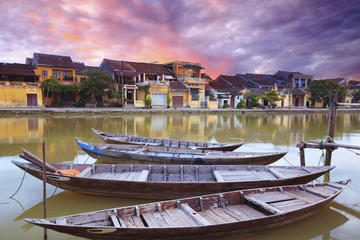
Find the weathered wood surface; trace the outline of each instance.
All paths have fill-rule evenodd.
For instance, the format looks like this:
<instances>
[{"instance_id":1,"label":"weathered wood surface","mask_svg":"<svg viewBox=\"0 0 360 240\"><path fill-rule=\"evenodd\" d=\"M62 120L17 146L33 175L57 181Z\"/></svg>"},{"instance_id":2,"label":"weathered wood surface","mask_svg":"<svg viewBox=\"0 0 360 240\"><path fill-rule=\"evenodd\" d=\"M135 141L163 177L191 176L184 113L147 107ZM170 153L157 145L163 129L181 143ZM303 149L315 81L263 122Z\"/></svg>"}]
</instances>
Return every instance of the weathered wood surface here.
<instances>
[{"instance_id":1,"label":"weathered wood surface","mask_svg":"<svg viewBox=\"0 0 360 240\"><path fill-rule=\"evenodd\" d=\"M284 156L287 152L231 152L209 151L205 151L194 149L185 149L147 146L145 151L136 151L144 148L142 146L130 145L118 145L114 144L110 145L106 144L90 143L82 142L76 138L75 140L81 149L82 149L91 156L97 159L109 162L122 162L147 163L176 164L184 164L203 165L207 164L226 165L234 164L245 165L267 165L272 163Z\"/></svg>"},{"instance_id":2,"label":"weathered wood surface","mask_svg":"<svg viewBox=\"0 0 360 240\"><path fill-rule=\"evenodd\" d=\"M121 220L119 224L109 214L113 209L104 210L67 216L58 218L40 219L24 219L28 222L60 232L93 239L123 239L127 240L144 239L186 239L216 237L232 234L241 234L254 232L282 226L299 221L315 213L324 207L339 194L351 182L349 180L335 183L340 189L328 188L327 183L300 185L254 189L221 193L222 198L227 202L226 207L219 203L219 194L207 195L176 200L170 200L157 203L150 203L134 206L116 208L116 218ZM307 191L307 187L316 192L326 191L329 195L325 198L321 198ZM67 218L67 224L63 224L62 218Z\"/></svg>"},{"instance_id":3,"label":"weathered wood surface","mask_svg":"<svg viewBox=\"0 0 360 240\"><path fill-rule=\"evenodd\" d=\"M111 133L102 132L92 128L93 132L106 143L115 144L123 144L142 145L146 144L150 146L159 146L179 148L185 148L207 150L230 151L235 150L245 143L220 143L200 142L196 141L174 140L157 138L141 137L128 135L124 135Z\"/></svg>"},{"instance_id":4,"label":"weathered wood surface","mask_svg":"<svg viewBox=\"0 0 360 240\"><path fill-rule=\"evenodd\" d=\"M97 195L136 198L165 199L219 192L251 188L308 183L334 168L332 167L289 167L273 166L270 168L263 166L221 165L141 165L117 164L112 165L106 164L51 164L58 169L69 169L70 167L81 172L76 176L63 176L48 172L47 182L53 185L66 190ZM40 167L36 166L35 164L13 161L13 163L25 171L41 180L43 175ZM275 169L285 177L276 179L269 171L269 169ZM214 172L219 174L215 177Z\"/></svg>"}]
</instances>

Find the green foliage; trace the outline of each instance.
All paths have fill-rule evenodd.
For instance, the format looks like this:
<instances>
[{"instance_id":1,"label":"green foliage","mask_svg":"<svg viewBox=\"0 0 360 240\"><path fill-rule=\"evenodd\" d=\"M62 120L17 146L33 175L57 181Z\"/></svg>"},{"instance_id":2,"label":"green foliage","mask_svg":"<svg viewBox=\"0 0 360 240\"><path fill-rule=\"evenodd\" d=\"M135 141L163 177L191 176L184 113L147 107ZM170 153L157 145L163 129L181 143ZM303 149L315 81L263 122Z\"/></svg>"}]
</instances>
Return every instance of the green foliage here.
<instances>
[{"instance_id":1,"label":"green foliage","mask_svg":"<svg viewBox=\"0 0 360 240\"><path fill-rule=\"evenodd\" d=\"M229 108L231 106L227 103L224 103L223 106L223 108Z\"/></svg>"},{"instance_id":2,"label":"green foliage","mask_svg":"<svg viewBox=\"0 0 360 240\"><path fill-rule=\"evenodd\" d=\"M245 101L243 100L239 100L241 101L237 103L236 107L237 109L241 109L245 107Z\"/></svg>"},{"instance_id":3,"label":"green foliage","mask_svg":"<svg viewBox=\"0 0 360 240\"><path fill-rule=\"evenodd\" d=\"M254 93L250 93L247 96L248 101L249 99L249 107L251 108L255 107L259 107L261 105L258 103L259 97L260 96Z\"/></svg>"},{"instance_id":4,"label":"green foliage","mask_svg":"<svg viewBox=\"0 0 360 240\"><path fill-rule=\"evenodd\" d=\"M262 99L270 102L272 108L274 108L278 105L275 104L276 101L279 101L283 99L283 98L280 97L278 92L276 91L272 90L268 92L266 92L263 94L259 95L260 99Z\"/></svg>"},{"instance_id":5,"label":"green foliage","mask_svg":"<svg viewBox=\"0 0 360 240\"><path fill-rule=\"evenodd\" d=\"M151 97L147 97L145 100L145 105L146 107L150 107L152 103L152 101Z\"/></svg>"},{"instance_id":6,"label":"green foliage","mask_svg":"<svg viewBox=\"0 0 360 240\"><path fill-rule=\"evenodd\" d=\"M59 107L60 107L64 104L61 100L61 95L64 94L75 94L80 91L79 90L79 86L75 84L66 84L60 83L58 79L50 78L52 79L47 79L41 82L41 86L45 93L46 98L50 92L53 96L52 105Z\"/></svg>"},{"instance_id":7,"label":"green foliage","mask_svg":"<svg viewBox=\"0 0 360 240\"><path fill-rule=\"evenodd\" d=\"M102 97L107 95L109 97L114 97L117 95L115 90L116 88L115 82L108 73L100 71L94 71L88 70L90 71L85 71L82 73L88 77L85 80L81 82L80 89L80 96L82 100L87 101L93 97L94 99L95 97L96 102L102 105Z\"/></svg>"},{"instance_id":8,"label":"green foliage","mask_svg":"<svg viewBox=\"0 0 360 240\"><path fill-rule=\"evenodd\" d=\"M359 102L360 100L360 89L357 89L353 94L353 98L355 103Z\"/></svg>"},{"instance_id":9,"label":"green foliage","mask_svg":"<svg viewBox=\"0 0 360 240\"><path fill-rule=\"evenodd\" d=\"M313 105L317 102L321 103L322 101L324 108L329 102L329 98L331 93L333 93L337 92L338 94L338 101L340 102L344 100L347 92L346 88L340 85L335 81L331 81L331 80L327 81L323 80L317 81L312 81L309 87L309 90L311 94L310 100L312 101Z\"/></svg>"},{"instance_id":10,"label":"green foliage","mask_svg":"<svg viewBox=\"0 0 360 240\"><path fill-rule=\"evenodd\" d=\"M171 103L172 99L171 101L170 92L169 90L167 93L166 99L167 103L167 107L169 107Z\"/></svg>"},{"instance_id":11,"label":"green foliage","mask_svg":"<svg viewBox=\"0 0 360 240\"><path fill-rule=\"evenodd\" d=\"M146 86L139 86L138 89L140 91L144 91L145 95L145 99L146 99L149 93L149 90L150 86L148 85L144 85Z\"/></svg>"}]
</instances>

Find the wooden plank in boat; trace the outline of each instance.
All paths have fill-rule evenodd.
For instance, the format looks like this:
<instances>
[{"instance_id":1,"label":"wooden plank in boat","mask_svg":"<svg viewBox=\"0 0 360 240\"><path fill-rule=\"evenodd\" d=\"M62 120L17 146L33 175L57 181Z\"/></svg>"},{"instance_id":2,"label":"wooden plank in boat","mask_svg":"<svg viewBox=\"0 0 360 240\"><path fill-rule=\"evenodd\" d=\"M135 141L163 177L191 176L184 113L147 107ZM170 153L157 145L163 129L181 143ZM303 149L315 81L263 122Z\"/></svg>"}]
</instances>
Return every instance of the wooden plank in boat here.
<instances>
[{"instance_id":1,"label":"wooden plank in boat","mask_svg":"<svg viewBox=\"0 0 360 240\"><path fill-rule=\"evenodd\" d=\"M286 192L286 194L290 195L309 203L313 203L322 200L323 198L318 196L311 193L306 192L304 191L298 190L296 191Z\"/></svg>"},{"instance_id":2,"label":"wooden plank in boat","mask_svg":"<svg viewBox=\"0 0 360 240\"><path fill-rule=\"evenodd\" d=\"M287 177L276 169L275 168L271 168L269 167L268 169L270 173L272 173L275 177L280 178L287 178Z\"/></svg>"},{"instance_id":3,"label":"wooden plank in boat","mask_svg":"<svg viewBox=\"0 0 360 240\"><path fill-rule=\"evenodd\" d=\"M161 213L160 211L160 214L169 226L179 226L181 225L177 225L175 221L171 219L171 218L167 213L166 211L162 211Z\"/></svg>"},{"instance_id":4,"label":"wooden plank in boat","mask_svg":"<svg viewBox=\"0 0 360 240\"><path fill-rule=\"evenodd\" d=\"M197 224L194 219L193 219L180 209L178 208L173 208L171 209L166 209L165 211L176 224L178 226L197 226Z\"/></svg>"},{"instance_id":5,"label":"wooden plank in boat","mask_svg":"<svg viewBox=\"0 0 360 240\"><path fill-rule=\"evenodd\" d=\"M59 217L61 218L56 218L56 224L61 225L67 225L67 222L65 217Z\"/></svg>"},{"instance_id":6,"label":"wooden plank in boat","mask_svg":"<svg viewBox=\"0 0 360 240\"><path fill-rule=\"evenodd\" d=\"M131 217L133 221L137 228L138 227L145 227L144 223L143 222L140 217L136 216L133 216Z\"/></svg>"},{"instance_id":7,"label":"wooden plank in boat","mask_svg":"<svg viewBox=\"0 0 360 240\"><path fill-rule=\"evenodd\" d=\"M155 227L167 227L169 226L165 220L163 219L162 215L158 212L151 212L153 213L148 213L142 214L146 222L151 221L152 226Z\"/></svg>"},{"instance_id":8,"label":"wooden plank in boat","mask_svg":"<svg viewBox=\"0 0 360 240\"><path fill-rule=\"evenodd\" d=\"M290 196L284 192L264 192L266 193L250 194L252 195L248 195L266 203L283 201L288 200L292 200L296 198L292 196Z\"/></svg>"},{"instance_id":9,"label":"wooden plank in boat","mask_svg":"<svg viewBox=\"0 0 360 240\"><path fill-rule=\"evenodd\" d=\"M309 204L299 199L292 199L294 200L283 201L279 202L271 203L271 205L284 211L288 211L295 210Z\"/></svg>"},{"instance_id":10,"label":"wooden plank in boat","mask_svg":"<svg viewBox=\"0 0 360 240\"><path fill-rule=\"evenodd\" d=\"M149 227L160 227L160 226L156 221L155 222L151 213L143 213L141 214L145 221Z\"/></svg>"},{"instance_id":11,"label":"wooden plank in boat","mask_svg":"<svg viewBox=\"0 0 360 240\"><path fill-rule=\"evenodd\" d=\"M274 214L282 214L283 212L283 211L279 209L274 207L271 205L256 198L251 196L245 195L244 198L248 201Z\"/></svg>"},{"instance_id":12,"label":"wooden plank in boat","mask_svg":"<svg viewBox=\"0 0 360 240\"><path fill-rule=\"evenodd\" d=\"M137 227L132 217L133 216L126 216L124 217L123 218L123 219L125 223L126 226L129 227Z\"/></svg>"},{"instance_id":13,"label":"wooden plank in boat","mask_svg":"<svg viewBox=\"0 0 360 240\"><path fill-rule=\"evenodd\" d=\"M215 170L213 172L215 178L217 182L225 182L224 178L222 176L219 171Z\"/></svg>"},{"instance_id":14,"label":"wooden plank in boat","mask_svg":"<svg viewBox=\"0 0 360 240\"><path fill-rule=\"evenodd\" d=\"M134 178L136 174L136 172L130 172L130 173L126 179L124 180L128 181L132 181Z\"/></svg>"},{"instance_id":15,"label":"wooden plank in boat","mask_svg":"<svg viewBox=\"0 0 360 240\"><path fill-rule=\"evenodd\" d=\"M227 214L240 221L248 220L249 219L246 215L242 214L236 213L226 208L221 208L223 212L224 211Z\"/></svg>"},{"instance_id":16,"label":"wooden plank in boat","mask_svg":"<svg viewBox=\"0 0 360 240\"><path fill-rule=\"evenodd\" d=\"M127 179L128 175L129 177L130 172L122 172L120 173L116 173L113 178L113 180L123 180Z\"/></svg>"},{"instance_id":17,"label":"wooden plank in boat","mask_svg":"<svg viewBox=\"0 0 360 240\"><path fill-rule=\"evenodd\" d=\"M237 214L241 216L245 215L247 219L252 219L262 217L268 216L267 215L245 204L236 204L238 205L227 206L226 208Z\"/></svg>"},{"instance_id":18,"label":"wooden plank in boat","mask_svg":"<svg viewBox=\"0 0 360 240\"><path fill-rule=\"evenodd\" d=\"M223 219L224 219L225 222L229 223L233 222L237 222L238 220L232 216L228 214L223 211L223 208L211 208L211 211L215 213L217 215Z\"/></svg>"},{"instance_id":19,"label":"wooden plank in boat","mask_svg":"<svg viewBox=\"0 0 360 240\"><path fill-rule=\"evenodd\" d=\"M181 204L182 210L196 221L197 224L200 225L206 226L207 225L211 225L211 223L206 219L199 214L186 203L182 203L184 204Z\"/></svg>"},{"instance_id":20,"label":"wooden plank in boat","mask_svg":"<svg viewBox=\"0 0 360 240\"><path fill-rule=\"evenodd\" d=\"M326 183L326 185L331 187L337 190L342 189L344 186L340 184L334 183Z\"/></svg>"},{"instance_id":21,"label":"wooden plank in boat","mask_svg":"<svg viewBox=\"0 0 360 240\"><path fill-rule=\"evenodd\" d=\"M86 168L80 172L77 176L78 177L87 177L87 175L90 175L92 170L92 167L88 167Z\"/></svg>"},{"instance_id":22,"label":"wooden plank in boat","mask_svg":"<svg viewBox=\"0 0 360 240\"><path fill-rule=\"evenodd\" d=\"M117 217L114 213L110 215L111 219L113 223L114 227L118 228L122 227L121 226Z\"/></svg>"},{"instance_id":23,"label":"wooden plank in boat","mask_svg":"<svg viewBox=\"0 0 360 240\"><path fill-rule=\"evenodd\" d=\"M311 193L320 197L326 198L332 195L335 191L332 191L323 187L319 187L313 188L315 187L305 187L305 189L306 191Z\"/></svg>"},{"instance_id":24,"label":"wooden plank in boat","mask_svg":"<svg viewBox=\"0 0 360 240\"><path fill-rule=\"evenodd\" d=\"M140 175L137 179L136 181L143 182L144 182L148 181L148 177L150 172L148 171L150 170L142 170Z\"/></svg>"},{"instance_id":25,"label":"wooden plank in boat","mask_svg":"<svg viewBox=\"0 0 360 240\"><path fill-rule=\"evenodd\" d=\"M212 224L222 224L227 223L224 219L219 216L209 209L201 212L198 213L201 215L201 216L207 220Z\"/></svg>"}]
</instances>

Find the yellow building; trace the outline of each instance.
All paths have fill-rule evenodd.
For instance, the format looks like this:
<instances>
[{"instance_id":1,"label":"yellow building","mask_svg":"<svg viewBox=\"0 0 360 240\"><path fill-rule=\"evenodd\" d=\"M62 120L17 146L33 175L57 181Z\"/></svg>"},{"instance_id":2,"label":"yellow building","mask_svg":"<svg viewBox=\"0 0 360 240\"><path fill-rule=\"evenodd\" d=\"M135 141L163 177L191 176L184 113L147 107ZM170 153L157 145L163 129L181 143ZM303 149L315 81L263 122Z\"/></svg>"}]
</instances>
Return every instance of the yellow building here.
<instances>
[{"instance_id":1,"label":"yellow building","mask_svg":"<svg viewBox=\"0 0 360 240\"><path fill-rule=\"evenodd\" d=\"M43 106L42 95L42 91L39 83L38 82L38 78L33 70L30 65L24 64L16 64L0 63L0 107L17 107L21 108L28 107L39 107Z\"/></svg>"}]
</instances>

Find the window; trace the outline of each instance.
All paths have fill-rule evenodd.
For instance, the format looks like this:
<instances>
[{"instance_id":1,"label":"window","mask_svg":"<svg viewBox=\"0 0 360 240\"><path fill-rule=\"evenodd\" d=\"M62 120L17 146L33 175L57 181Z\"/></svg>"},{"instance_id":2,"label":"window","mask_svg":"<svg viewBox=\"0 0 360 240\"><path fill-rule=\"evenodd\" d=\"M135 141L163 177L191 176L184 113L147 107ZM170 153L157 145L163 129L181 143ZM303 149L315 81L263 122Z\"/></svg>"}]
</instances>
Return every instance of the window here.
<instances>
[{"instance_id":1,"label":"window","mask_svg":"<svg viewBox=\"0 0 360 240\"><path fill-rule=\"evenodd\" d=\"M311 79L308 79L307 82L307 86L308 88L311 83Z\"/></svg>"},{"instance_id":2,"label":"window","mask_svg":"<svg viewBox=\"0 0 360 240\"><path fill-rule=\"evenodd\" d=\"M73 81L73 79L72 75L70 71L63 71L63 79L65 80L69 80Z\"/></svg>"},{"instance_id":3,"label":"window","mask_svg":"<svg viewBox=\"0 0 360 240\"><path fill-rule=\"evenodd\" d=\"M305 79L301 79L300 85L300 89L301 88L305 87L305 84L306 80Z\"/></svg>"},{"instance_id":4,"label":"window","mask_svg":"<svg viewBox=\"0 0 360 240\"><path fill-rule=\"evenodd\" d=\"M42 79L44 80L48 79L48 72L44 70L42 72Z\"/></svg>"},{"instance_id":5,"label":"window","mask_svg":"<svg viewBox=\"0 0 360 240\"><path fill-rule=\"evenodd\" d=\"M195 88L191 88L190 91L190 93L192 101L198 101L199 99L199 89Z\"/></svg>"},{"instance_id":6,"label":"window","mask_svg":"<svg viewBox=\"0 0 360 240\"><path fill-rule=\"evenodd\" d=\"M53 70L53 77L59 80L60 80L60 71L54 70Z\"/></svg>"},{"instance_id":7,"label":"window","mask_svg":"<svg viewBox=\"0 0 360 240\"><path fill-rule=\"evenodd\" d=\"M299 80L298 78L295 78L294 88L298 88Z\"/></svg>"}]
</instances>

